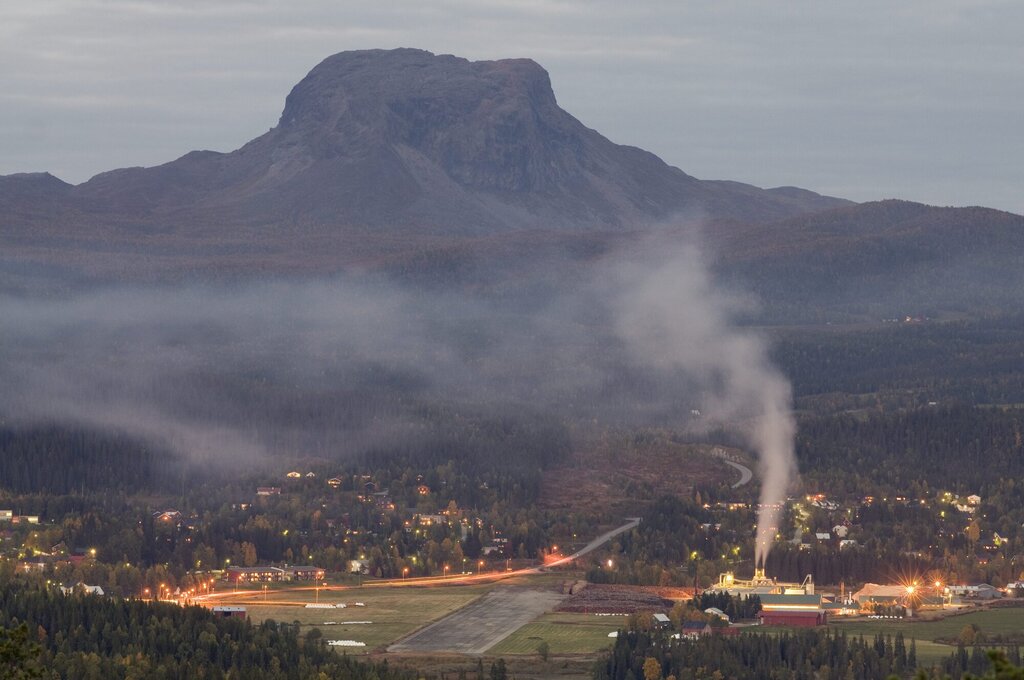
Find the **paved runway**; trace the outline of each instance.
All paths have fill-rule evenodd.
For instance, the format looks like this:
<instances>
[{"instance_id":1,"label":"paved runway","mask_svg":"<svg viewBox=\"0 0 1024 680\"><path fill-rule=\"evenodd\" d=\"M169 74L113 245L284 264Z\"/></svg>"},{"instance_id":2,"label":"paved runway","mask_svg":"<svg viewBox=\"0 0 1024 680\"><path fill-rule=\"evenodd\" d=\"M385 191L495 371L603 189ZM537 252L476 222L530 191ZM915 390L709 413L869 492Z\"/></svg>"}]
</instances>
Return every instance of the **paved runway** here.
<instances>
[{"instance_id":1,"label":"paved runway","mask_svg":"<svg viewBox=\"0 0 1024 680\"><path fill-rule=\"evenodd\" d=\"M478 600L390 646L388 652L449 652L467 654L481 654L523 626L556 606L565 596L552 591L518 587L497 588Z\"/></svg>"}]
</instances>

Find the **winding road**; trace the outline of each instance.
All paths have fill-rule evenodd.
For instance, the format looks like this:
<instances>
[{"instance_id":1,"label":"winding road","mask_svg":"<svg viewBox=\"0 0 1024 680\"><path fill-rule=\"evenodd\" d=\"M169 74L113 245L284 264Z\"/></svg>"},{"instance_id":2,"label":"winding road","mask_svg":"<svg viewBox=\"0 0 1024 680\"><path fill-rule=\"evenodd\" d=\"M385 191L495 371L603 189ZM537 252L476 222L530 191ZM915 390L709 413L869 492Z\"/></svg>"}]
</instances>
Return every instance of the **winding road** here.
<instances>
[{"instance_id":1,"label":"winding road","mask_svg":"<svg viewBox=\"0 0 1024 680\"><path fill-rule=\"evenodd\" d=\"M741 477L739 481L731 486L733 488L737 488L750 482L752 478L753 474L752 470L744 465L722 458L721 460L741 473Z\"/></svg>"}]
</instances>

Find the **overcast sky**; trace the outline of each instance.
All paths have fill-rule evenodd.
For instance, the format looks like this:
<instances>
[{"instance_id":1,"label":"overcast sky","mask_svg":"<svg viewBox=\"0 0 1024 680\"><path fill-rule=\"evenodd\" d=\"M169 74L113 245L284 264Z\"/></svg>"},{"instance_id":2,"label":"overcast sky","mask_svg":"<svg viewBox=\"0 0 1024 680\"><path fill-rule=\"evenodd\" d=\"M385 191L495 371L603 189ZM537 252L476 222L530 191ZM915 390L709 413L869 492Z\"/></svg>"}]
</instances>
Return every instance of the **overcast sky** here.
<instances>
[{"instance_id":1,"label":"overcast sky","mask_svg":"<svg viewBox=\"0 0 1024 680\"><path fill-rule=\"evenodd\" d=\"M972 0L748 2L635 2L588 0L418 0L411 2L172 0L4 0L0 5L0 174L46 170L74 184L115 167L160 164L194 149L232 150L277 123L287 93L318 61L338 51L376 47L415 47L477 59L532 57L549 71L560 105L615 142L642 146L696 177L742 180L762 186L795 185L856 200L898 197L941 205L986 205L1024 214L1024 2Z\"/></svg>"}]
</instances>

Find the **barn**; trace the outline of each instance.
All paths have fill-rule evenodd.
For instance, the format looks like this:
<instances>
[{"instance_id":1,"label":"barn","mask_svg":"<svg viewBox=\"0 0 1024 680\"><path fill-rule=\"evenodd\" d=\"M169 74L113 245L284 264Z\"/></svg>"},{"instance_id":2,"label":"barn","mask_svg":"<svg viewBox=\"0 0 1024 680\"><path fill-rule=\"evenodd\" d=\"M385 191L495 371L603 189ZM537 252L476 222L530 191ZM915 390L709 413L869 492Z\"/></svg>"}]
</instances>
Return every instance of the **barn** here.
<instances>
[{"instance_id":1,"label":"barn","mask_svg":"<svg viewBox=\"0 0 1024 680\"><path fill-rule=\"evenodd\" d=\"M827 614L822 605L822 596L818 594L766 594L760 596L762 607L759 617L762 625L810 627L827 624Z\"/></svg>"}]
</instances>

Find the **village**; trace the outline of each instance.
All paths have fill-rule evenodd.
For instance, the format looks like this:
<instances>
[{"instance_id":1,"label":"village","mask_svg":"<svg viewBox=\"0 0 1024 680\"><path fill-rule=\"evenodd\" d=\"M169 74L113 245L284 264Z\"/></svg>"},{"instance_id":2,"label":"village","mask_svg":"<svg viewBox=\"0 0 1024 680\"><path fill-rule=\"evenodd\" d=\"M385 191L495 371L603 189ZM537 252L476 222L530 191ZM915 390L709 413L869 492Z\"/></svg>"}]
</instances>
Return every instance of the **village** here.
<instances>
[{"instance_id":1,"label":"village","mask_svg":"<svg viewBox=\"0 0 1024 680\"><path fill-rule=\"evenodd\" d=\"M644 537L669 515L656 507L636 525L576 556L612 520L554 524L540 516L532 529L519 514L508 517L456 505L445 469L389 477L377 471L330 475L311 470L291 470L252 486L219 508L183 510L165 506L137 515L132 532L150 544L151 555L167 554L167 563L142 569L130 560L110 563L111 543L81 544L41 517L0 510L0 535L5 559L25 575L43 579L67 593L125 597L205 607L219 617L259 620L286 617L308 630L323 629L329 644L356 652L412 654L477 652L532 653L535 639L547 640L553 654L595 653L611 644L624 626L642 626L679 640L808 627L885 633L913 621L936 646L922 653L943 654L964 630L950 631L946 622L967 621L974 636L1001 630L1010 605L1024 602L1024 584L1019 579L989 582L958 574L954 562L936 564L934 557L955 549L983 564L1012 557L1017 541L1003 538L980 495L939 492L839 498L819 492L789 497L780 509L782 519L767 564L754 570L749 559L757 503L745 498L705 493L698 504L682 505L688 521L671 527L680 560L666 562L658 578L664 585L645 584L634 555ZM932 521L927 543L889 544L888 554L907 561L887 579L830 579L828 565L845 564L846 571L878 559L877 524L895 517ZM473 631L482 616L503 635L480 640ZM211 550L216 535L235 536L226 552ZM521 618L494 617L498 604L522 612ZM365 610L359 620L338 613L349 606ZM485 498L492 491L484 481L474 487ZM419 634L436 625L445 635ZM493 603L481 613L476 601Z\"/></svg>"}]
</instances>

